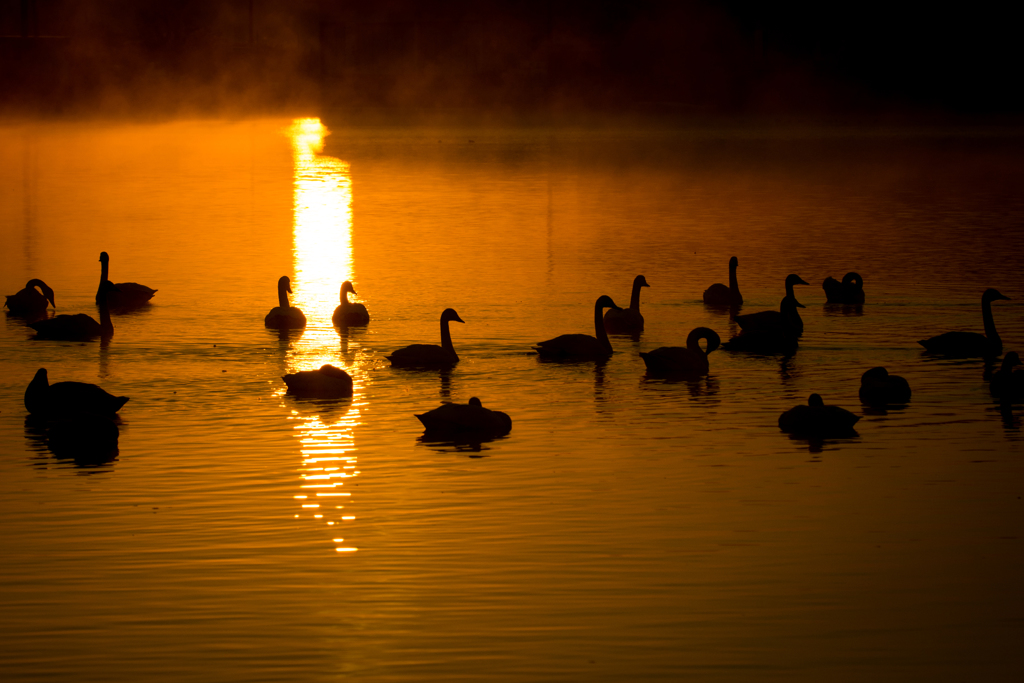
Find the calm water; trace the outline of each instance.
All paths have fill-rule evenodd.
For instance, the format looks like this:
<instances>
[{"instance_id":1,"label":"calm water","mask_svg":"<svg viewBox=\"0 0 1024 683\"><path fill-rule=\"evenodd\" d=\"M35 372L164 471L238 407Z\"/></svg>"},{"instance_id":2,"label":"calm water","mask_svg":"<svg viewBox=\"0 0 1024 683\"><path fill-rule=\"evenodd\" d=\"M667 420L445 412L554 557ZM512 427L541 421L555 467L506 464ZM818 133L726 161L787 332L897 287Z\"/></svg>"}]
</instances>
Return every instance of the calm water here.
<instances>
[{"instance_id":1,"label":"calm water","mask_svg":"<svg viewBox=\"0 0 1024 683\"><path fill-rule=\"evenodd\" d=\"M148 309L115 318L111 344L36 341L18 319L5 319L0 334L0 501L4 553L0 568L0 672L5 680L147 681L758 680L1012 680L1024 674L1024 446L1020 408L1004 417L990 399L981 361L929 360L914 341L950 329L981 330L980 293L995 286L1012 299L993 307L1006 350L1024 350L1024 155L1024 138L1006 134L707 131L696 133L334 130L325 140L315 122L273 121L130 126L36 125L0 128L0 286L11 294L37 276L54 288L60 313L94 312L100 250L110 252L112 280L140 282L160 290ZM736 324L699 301L704 287L726 280L728 257L737 255L746 312L777 307L788 272L812 283L797 290L807 331L793 359L714 352L710 377L694 383L647 380L639 351L681 343L700 324L730 337ZM23 390L38 367L48 367L51 381L84 380L126 396L118 459L91 468L55 458L25 425ZM604 292L624 306L638 272L652 284L641 300L648 327L639 340L613 336L616 353L606 366L542 364L528 353L531 343L567 332L592 332L592 302ZM422 443L415 413L473 396L513 417L511 435L479 446ZM775 419L814 392L861 415L858 438L811 443L780 434ZM383 355L410 342L438 343L438 316L449 305L467 322L451 328L461 361L451 373L392 370ZM357 387L350 401L317 404L285 397L280 375L329 362L347 368ZM860 373L877 364L907 377L915 392L909 408L871 414L857 402ZM281 275L288 275L310 326L285 338L262 327ZM859 316L825 308L821 280L861 272L868 299ZM368 328L341 335L329 321L344 279L351 279L373 318Z\"/></svg>"}]
</instances>

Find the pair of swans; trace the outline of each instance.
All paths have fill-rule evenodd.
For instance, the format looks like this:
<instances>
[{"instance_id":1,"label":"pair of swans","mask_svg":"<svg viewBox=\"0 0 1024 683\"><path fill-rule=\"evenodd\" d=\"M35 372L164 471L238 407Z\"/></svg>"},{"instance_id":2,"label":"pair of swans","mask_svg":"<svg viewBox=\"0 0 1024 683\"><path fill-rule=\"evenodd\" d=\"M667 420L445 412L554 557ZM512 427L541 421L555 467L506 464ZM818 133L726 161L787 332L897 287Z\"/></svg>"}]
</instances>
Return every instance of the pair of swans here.
<instances>
[{"instance_id":1,"label":"pair of swans","mask_svg":"<svg viewBox=\"0 0 1024 683\"><path fill-rule=\"evenodd\" d=\"M279 305L271 310L265 318L265 327L272 329L303 329L306 325L306 317L300 309L290 305L288 296L292 291L290 285L290 277L282 276L278 283L278 291ZM341 304L336 308L332 317L333 324L338 327L359 326L367 325L369 321L369 314L364 304L348 301L348 293L356 294L351 282L346 280L341 287L340 296Z\"/></svg>"},{"instance_id":2,"label":"pair of swans","mask_svg":"<svg viewBox=\"0 0 1024 683\"><path fill-rule=\"evenodd\" d=\"M785 353L795 350L797 342L803 331L803 322L797 309L805 307L795 299L794 286L809 284L798 275L790 273L785 280L786 295L782 300L778 311L770 310L744 315L735 316L734 319L741 328L741 333L723 344L723 348L735 351L751 351L761 353Z\"/></svg>"}]
</instances>

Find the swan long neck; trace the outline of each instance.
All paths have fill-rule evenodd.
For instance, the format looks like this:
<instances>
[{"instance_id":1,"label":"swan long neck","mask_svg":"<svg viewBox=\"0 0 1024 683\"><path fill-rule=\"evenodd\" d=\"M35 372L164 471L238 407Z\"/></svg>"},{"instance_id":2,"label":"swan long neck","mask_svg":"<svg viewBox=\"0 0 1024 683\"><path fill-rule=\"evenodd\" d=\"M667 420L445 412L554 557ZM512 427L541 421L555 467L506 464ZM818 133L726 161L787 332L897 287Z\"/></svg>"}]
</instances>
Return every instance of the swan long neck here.
<instances>
[{"instance_id":1,"label":"swan long neck","mask_svg":"<svg viewBox=\"0 0 1024 683\"><path fill-rule=\"evenodd\" d=\"M344 307L348 307L351 303L348 298L349 291L345 289L342 289L341 294L341 305Z\"/></svg>"},{"instance_id":2,"label":"swan long neck","mask_svg":"<svg viewBox=\"0 0 1024 683\"><path fill-rule=\"evenodd\" d=\"M442 318L440 323L441 339L442 348L451 354L455 359L459 359L454 349L449 327L449 320L445 318Z\"/></svg>"},{"instance_id":3,"label":"swan long neck","mask_svg":"<svg viewBox=\"0 0 1024 683\"><path fill-rule=\"evenodd\" d=\"M101 260L101 274L100 283L101 285L110 278L108 276L109 272L108 261L104 259L105 260Z\"/></svg>"},{"instance_id":4,"label":"swan long neck","mask_svg":"<svg viewBox=\"0 0 1024 683\"><path fill-rule=\"evenodd\" d=\"M996 330L991 307L991 300L983 299L982 304L983 322L986 337L992 342L1001 343L1001 340Z\"/></svg>"},{"instance_id":5,"label":"swan long neck","mask_svg":"<svg viewBox=\"0 0 1024 683\"><path fill-rule=\"evenodd\" d=\"M111 318L109 313L108 300L108 293L105 292L101 295L99 304L100 324L100 331L101 337L111 337L114 332Z\"/></svg>"},{"instance_id":6,"label":"swan long neck","mask_svg":"<svg viewBox=\"0 0 1024 683\"><path fill-rule=\"evenodd\" d=\"M795 298L794 291L793 287L794 287L793 283L787 280L785 287L786 287L786 296Z\"/></svg>"},{"instance_id":7,"label":"swan long neck","mask_svg":"<svg viewBox=\"0 0 1024 683\"><path fill-rule=\"evenodd\" d=\"M600 303L595 304L594 319L595 335L597 339L609 352L612 348L603 323L603 310ZM639 294L635 286L634 295L635 299L639 300Z\"/></svg>"},{"instance_id":8,"label":"swan long neck","mask_svg":"<svg viewBox=\"0 0 1024 683\"><path fill-rule=\"evenodd\" d=\"M634 283L631 294L629 309L636 311L639 311L640 299L640 294L642 286L644 286L639 283Z\"/></svg>"},{"instance_id":9,"label":"swan long neck","mask_svg":"<svg viewBox=\"0 0 1024 683\"><path fill-rule=\"evenodd\" d=\"M739 293L737 277L736 273L737 269L736 265L732 265L729 269L729 288L733 295L735 295Z\"/></svg>"},{"instance_id":10,"label":"swan long neck","mask_svg":"<svg viewBox=\"0 0 1024 683\"><path fill-rule=\"evenodd\" d=\"M284 283L280 283L278 288L279 306L285 309L289 308L289 302L288 297L287 288Z\"/></svg>"}]
</instances>

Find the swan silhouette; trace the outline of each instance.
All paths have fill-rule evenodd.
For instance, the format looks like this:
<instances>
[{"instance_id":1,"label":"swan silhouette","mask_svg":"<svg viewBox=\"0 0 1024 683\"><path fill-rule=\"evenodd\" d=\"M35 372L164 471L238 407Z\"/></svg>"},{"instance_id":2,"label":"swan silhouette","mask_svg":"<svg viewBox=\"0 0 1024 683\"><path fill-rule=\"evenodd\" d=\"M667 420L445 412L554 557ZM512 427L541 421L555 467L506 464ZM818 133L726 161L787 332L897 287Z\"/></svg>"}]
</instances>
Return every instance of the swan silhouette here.
<instances>
[{"instance_id":1,"label":"swan silhouette","mask_svg":"<svg viewBox=\"0 0 1024 683\"><path fill-rule=\"evenodd\" d=\"M271 310L265 318L265 327L272 329L303 329L306 325L306 319L301 309L289 305L288 294L291 293L290 280L287 276L282 276L278 283L278 289L279 305Z\"/></svg>"},{"instance_id":2,"label":"swan silhouette","mask_svg":"<svg viewBox=\"0 0 1024 683\"><path fill-rule=\"evenodd\" d=\"M112 308L131 308L146 305L158 290L133 282L124 283L115 283L116 290L106 292L107 303ZM96 296L96 302L98 306L104 296L103 285L109 278L109 256L105 251L100 253L101 273L100 283Z\"/></svg>"},{"instance_id":3,"label":"swan silhouette","mask_svg":"<svg viewBox=\"0 0 1024 683\"><path fill-rule=\"evenodd\" d=\"M393 367L426 368L442 368L449 367L458 362L459 358L454 349L449 328L449 321L464 323L455 310L447 307L442 313L440 317L441 345L423 344L415 344L398 349L386 357Z\"/></svg>"},{"instance_id":4,"label":"swan silhouette","mask_svg":"<svg viewBox=\"0 0 1024 683\"><path fill-rule=\"evenodd\" d=\"M825 405L821 396L816 393L810 395L807 405L798 405L782 413L778 420L779 428L784 432L800 435L841 438L856 435L854 428L860 417L841 407L830 405Z\"/></svg>"},{"instance_id":5,"label":"swan silhouette","mask_svg":"<svg viewBox=\"0 0 1024 683\"><path fill-rule=\"evenodd\" d=\"M748 351L767 354L790 353L796 350L798 343L797 323L800 319L796 308L804 308L794 297L786 296L781 301L779 311L771 318L765 318L763 324L750 330L745 329L739 334L723 344L723 348L732 351Z\"/></svg>"},{"instance_id":6,"label":"swan silhouette","mask_svg":"<svg viewBox=\"0 0 1024 683\"><path fill-rule=\"evenodd\" d=\"M444 403L439 407L422 414L415 415L424 426L426 434L441 436L473 435L488 436L500 436L510 433L512 426L511 418L505 412L485 409L479 398L472 397L467 404Z\"/></svg>"},{"instance_id":7,"label":"swan silhouette","mask_svg":"<svg viewBox=\"0 0 1024 683\"><path fill-rule=\"evenodd\" d=\"M993 374L990 383L990 391L993 397L1005 402L1010 402L1024 400L1024 372L1018 369L1021 364L1018 352L1008 352L1004 357L1000 369Z\"/></svg>"},{"instance_id":8,"label":"swan silhouette","mask_svg":"<svg viewBox=\"0 0 1024 683\"><path fill-rule=\"evenodd\" d=\"M778 328L782 324L781 320L783 313L780 306L780 311L771 310L735 316L734 319L743 331L753 331ZM786 323L789 330L795 333L798 338L803 332L803 322L794 306ZM785 280L786 296L796 301L793 286L798 285L808 285L805 281L796 274L789 274ZM804 308L801 304L797 303L797 307Z\"/></svg>"},{"instance_id":9,"label":"swan silhouette","mask_svg":"<svg viewBox=\"0 0 1024 683\"><path fill-rule=\"evenodd\" d=\"M31 415L51 417L87 413L98 415L113 416L130 398L125 396L114 396L95 384L67 381L49 384L47 369L39 368L24 393L24 405Z\"/></svg>"},{"instance_id":10,"label":"swan silhouette","mask_svg":"<svg viewBox=\"0 0 1024 683\"><path fill-rule=\"evenodd\" d=\"M608 295L603 295L596 300L594 310L594 318L595 336L580 334L565 334L552 339L540 342L533 348L542 359L557 360L598 360L605 359L611 355L613 351L603 324L602 313L604 308L619 309Z\"/></svg>"},{"instance_id":11,"label":"swan silhouette","mask_svg":"<svg viewBox=\"0 0 1024 683\"><path fill-rule=\"evenodd\" d=\"M859 396L862 403L878 407L883 407L887 405L902 405L909 403L911 396L911 389L906 379L900 376L889 374L885 367L875 367L868 370L862 375Z\"/></svg>"},{"instance_id":12,"label":"swan silhouette","mask_svg":"<svg viewBox=\"0 0 1024 683\"><path fill-rule=\"evenodd\" d=\"M23 289L12 295L7 295L5 304L12 315L21 316L31 316L45 314L49 304L55 306L53 290L40 279L30 279Z\"/></svg>"},{"instance_id":13,"label":"swan silhouette","mask_svg":"<svg viewBox=\"0 0 1024 683\"><path fill-rule=\"evenodd\" d=\"M364 326L368 324L370 319L365 305L361 303L349 302L348 297L348 293L356 294L356 293L350 281L346 280L341 286L340 297L341 303L335 310L332 317L332 322L336 327L359 326Z\"/></svg>"},{"instance_id":14,"label":"swan silhouette","mask_svg":"<svg viewBox=\"0 0 1024 683\"><path fill-rule=\"evenodd\" d=\"M982 311L985 334L959 331L948 332L918 342L930 353L959 358L979 356L993 358L1002 353L1002 343L994 324L990 302L997 300L1010 300L996 289L990 288L982 294Z\"/></svg>"},{"instance_id":15,"label":"swan silhouette","mask_svg":"<svg viewBox=\"0 0 1024 683\"><path fill-rule=\"evenodd\" d=\"M343 370L326 363L317 370L305 371L286 375L281 377L288 387L288 393L305 398L336 398L349 397L353 395L353 382L351 376Z\"/></svg>"},{"instance_id":16,"label":"swan silhouette","mask_svg":"<svg viewBox=\"0 0 1024 683\"><path fill-rule=\"evenodd\" d=\"M737 257L732 256L729 261L729 286L717 282L704 291L703 296L703 303L714 306L728 306L734 308L741 306L743 302L743 298L739 290L736 274L738 263Z\"/></svg>"},{"instance_id":17,"label":"swan silhouette","mask_svg":"<svg viewBox=\"0 0 1024 683\"><path fill-rule=\"evenodd\" d=\"M863 280L857 272L848 272L840 282L831 277L826 278L823 282L822 287L826 294L826 303L833 304L860 305L864 303L865 299L863 288Z\"/></svg>"},{"instance_id":18,"label":"swan silhouette","mask_svg":"<svg viewBox=\"0 0 1024 683\"><path fill-rule=\"evenodd\" d=\"M603 323L606 331L615 334L625 334L638 333L644 331L644 319L639 310L641 287L649 287L644 275L638 275L634 280L631 293L630 305L628 309L609 309L604 315Z\"/></svg>"},{"instance_id":19,"label":"swan silhouette","mask_svg":"<svg viewBox=\"0 0 1024 683\"><path fill-rule=\"evenodd\" d=\"M107 296L102 296L99 305L100 322L85 314L68 315L64 314L30 323L29 327L35 330L37 339L43 339L73 341L88 341L98 337L108 339L113 336L114 331L107 301ZM107 280L100 289L105 294L116 292L117 288Z\"/></svg>"},{"instance_id":20,"label":"swan silhouette","mask_svg":"<svg viewBox=\"0 0 1024 683\"><path fill-rule=\"evenodd\" d=\"M718 348L721 342L719 335L715 331L705 327L698 327L690 332L686 341L686 347L661 347L645 353L640 353L650 374L659 374L670 375L674 374L699 376L708 374L709 370L708 354ZM707 351L703 350L699 343L701 339L706 339Z\"/></svg>"}]
</instances>

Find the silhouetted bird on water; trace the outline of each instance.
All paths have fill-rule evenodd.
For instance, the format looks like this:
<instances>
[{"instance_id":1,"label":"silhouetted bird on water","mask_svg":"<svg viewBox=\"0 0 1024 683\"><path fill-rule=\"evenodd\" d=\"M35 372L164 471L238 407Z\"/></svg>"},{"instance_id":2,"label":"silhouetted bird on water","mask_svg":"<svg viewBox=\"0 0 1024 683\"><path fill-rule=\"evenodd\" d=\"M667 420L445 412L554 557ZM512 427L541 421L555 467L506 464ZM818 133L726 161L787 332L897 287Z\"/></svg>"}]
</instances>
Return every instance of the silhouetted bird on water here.
<instances>
[{"instance_id":1,"label":"silhouetted bird on water","mask_svg":"<svg viewBox=\"0 0 1024 683\"><path fill-rule=\"evenodd\" d=\"M1008 352L1003 359L1000 369L993 374L990 383L990 391L992 396L1004 402L1013 402L1024 401L1024 372L1017 368L1022 364L1017 352Z\"/></svg>"},{"instance_id":2,"label":"silhouetted bird on water","mask_svg":"<svg viewBox=\"0 0 1024 683\"><path fill-rule=\"evenodd\" d=\"M472 397L467 404L447 403L423 414L415 415L424 426L426 434L430 436L501 436L509 433L512 426L512 420L506 413L483 408L480 398Z\"/></svg>"},{"instance_id":3,"label":"silhouetted bird on water","mask_svg":"<svg viewBox=\"0 0 1024 683\"><path fill-rule=\"evenodd\" d=\"M716 332L706 327L698 327L689 334L686 341L686 347L661 347L649 352L643 352L639 354L644 361L650 375L660 375L701 376L709 373L708 355L720 346L721 340ZM707 351L703 350L699 343L701 339L706 340Z\"/></svg>"},{"instance_id":4,"label":"silhouetted bird on water","mask_svg":"<svg viewBox=\"0 0 1024 683\"><path fill-rule=\"evenodd\" d=\"M368 324L370 319L368 312L364 304L352 302L348 300L348 293L356 294L351 282L347 280L341 285L340 297L341 303L335 310L332 317L332 322L336 327L359 326L364 326Z\"/></svg>"},{"instance_id":5,"label":"silhouetted bird on water","mask_svg":"<svg viewBox=\"0 0 1024 683\"><path fill-rule=\"evenodd\" d=\"M288 387L288 393L304 398L341 398L353 396L353 382L351 376L343 370L329 364L325 364L317 370L305 371L286 375L281 377Z\"/></svg>"},{"instance_id":6,"label":"silhouetted bird on water","mask_svg":"<svg viewBox=\"0 0 1024 683\"><path fill-rule=\"evenodd\" d=\"M106 293L108 305L114 309L121 309L138 307L147 304L158 290L133 282L124 283L115 283L116 289ZM109 256L105 251L100 253L101 271L101 280L96 296L96 304L100 304L104 294L103 285L109 278Z\"/></svg>"},{"instance_id":7,"label":"silhouetted bird on water","mask_svg":"<svg viewBox=\"0 0 1024 683\"><path fill-rule=\"evenodd\" d=\"M604 327L607 332L615 334L625 334L638 333L644 331L644 319L639 310L641 287L649 287L643 275L637 275L633 282L629 308L625 309L612 308L604 314Z\"/></svg>"},{"instance_id":8,"label":"silhouetted bird on water","mask_svg":"<svg viewBox=\"0 0 1024 683\"><path fill-rule=\"evenodd\" d=\"M555 338L540 342L533 348L542 359L555 360L575 360L580 361L605 359L612 355L613 351L603 324L602 313L604 308L619 309L608 295L603 295L596 300L594 310L594 320L595 336L580 334L566 334Z\"/></svg>"},{"instance_id":9,"label":"silhouetted bird on water","mask_svg":"<svg viewBox=\"0 0 1024 683\"><path fill-rule=\"evenodd\" d=\"M98 338L108 339L113 336L114 331L105 295L100 301L99 306L100 322L96 321L87 314L59 315L51 318L29 323L29 327L35 330L37 339L61 340L70 341L87 341ZM104 294L116 292L116 287L107 280L100 288Z\"/></svg>"},{"instance_id":10,"label":"silhouetted bird on water","mask_svg":"<svg viewBox=\"0 0 1024 683\"><path fill-rule=\"evenodd\" d=\"M278 288L279 305L271 310L265 318L265 327L272 329L303 329L306 325L306 318L300 309L289 305L288 294L292 291L290 287L290 280L287 276L283 276L279 279Z\"/></svg>"},{"instance_id":11,"label":"silhouetted bird on water","mask_svg":"<svg viewBox=\"0 0 1024 683\"><path fill-rule=\"evenodd\" d=\"M862 403L878 407L884 407L888 405L902 405L908 403L911 397L911 389L906 379L900 376L889 374L885 367L874 367L863 373L859 393L859 397Z\"/></svg>"},{"instance_id":12,"label":"silhouetted bird on water","mask_svg":"<svg viewBox=\"0 0 1024 683\"><path fill-rule=\"evenodd\" d=\"M24 404L29 413L36 416L51 417L80 414L92 414L112 417L130 399L125 396L114 396L95 384L67 381L49 384L47 370L40 367L26 389L24 396Z\"/></svg>"},{"instance_id":13,"label":"silhouetted bird on water","mask_svg":"<svg viewBox=\"0 0 1024 683\"><path fill-rule=\"evenodd\" d=\"M782 323L783 316L785 317L787 330L799 337L803 332L803 322L796 309L805 307L798 303L788 311L783 311L781 305L779 311L771 310L742 315L737 315L734 319L744 332L778 328ZM809 284L795 274L789 274L785 281L786 297L796 302L793 286Z\"/></svg>"},{"instance_id":14,"label":"silhouetted bird on water","mask_svg":"<svg viewBox=\"0 0 1024 683\"><path fill-rule=\"evenodd\" d=\"M448 367L458 362L459 358L454 349L449 328L449 321L464 323L455 310L447 307L442 313L440 319L441 345L421 344L415 344L395 350L390 355L385 356L391 363L393 367L422 368L428 368L432 369Z\"/></svg>"},{"instance_id":15,"label":"silhouetted bird on water","mask_svg":"<svg viewBox=\"0 0 1024 683\"><path fill-rule=\"evenodd\" d=\"M738 257L732 256L729 262L729 286L717 282L704 291L703 296L703 303L714 306L728 306L732 308L737 308L743 304L743 298L738 287L736 272L738 264Z\"/></svg>"},{"instance_id":16,"label":"silhouetted bird on water","mask_svg":"<svg viewBox=\"0 0 1024 683\"><path fill-rule=\"evenodd\" d=\"M821 396L816 393L810 395L807 405L798 405L783 413L778 420L779 428L784 432L800 435L827 438L842 438L856 435L854 427L860 417L838 406L825 405Z\"/></svg>"},{"instance_id":17,"label":"silhouetted bird on water","mask_svg":"<svg viewBox=\"0 0 1024 683\"><path fill-rule=\"evenodd\" d=\"M800 319L796 308L804 308L793 296L787 296L782 299L779 312L769 311L777 315L770 317L764 316L760 324L749 330L745 329L739 334L723 344L723 348L732 351L746 351L765 354L792 353L798 346L798 329L802 329L802 324L798 327L797 323Z\"/></svg>"},{"instance_id":18,"label":"silhouetted bird on water","mask_svg":"<svg viewBox=\"0 0 1024 683\"><path fill-rule=\"evenodd\" d=\"M23 289L12 295L7 295L5 305L12 315L25 317L30 316L36 316L45 314L49 305L55 306L54 291L40 279L30 279Z\"/></svg>"},{"instance_id":19,"label":"silhouetted bird on water","mask_svg":"<svg viewBox=\"0 0 1024 683\"><path fill-rule=\"evenodd\" d=\"M860 305L864 303L865 299L863 288L863 281L860 275L855 272L848 272L840 282L831 277L826 278L823 282L822 287L826 294L826 303L833 304Z\"/></svg>"},{"instance_id":20,"label":"silhouetted bird on water","mask_svg":"<svg viewBox=\"0 0 1024 683\"><path fill-rule=\"evenodd\" d=\"M949 332L917 342L929 352L950 357L983 357L994 358L1002 353L1002 343L994 324L990 302L997 300L1010 300L995 289L989 288L982 295L982 311L985 334L957 331Z\"/></svg>"}]
</instances>

